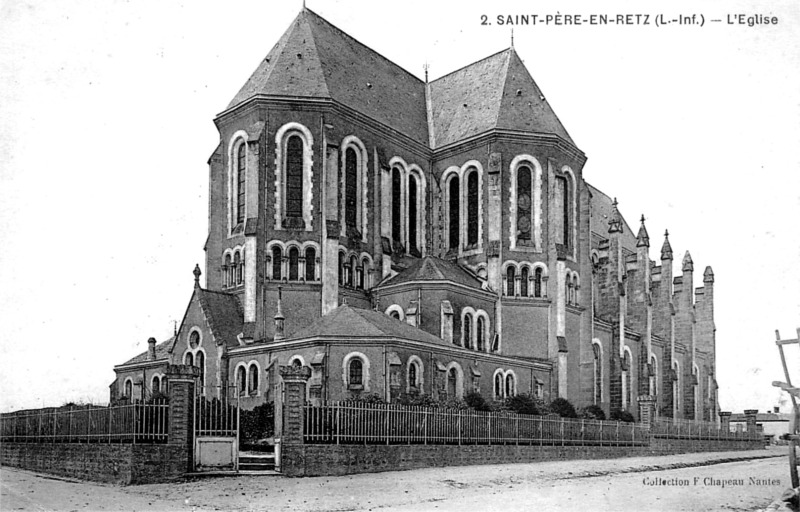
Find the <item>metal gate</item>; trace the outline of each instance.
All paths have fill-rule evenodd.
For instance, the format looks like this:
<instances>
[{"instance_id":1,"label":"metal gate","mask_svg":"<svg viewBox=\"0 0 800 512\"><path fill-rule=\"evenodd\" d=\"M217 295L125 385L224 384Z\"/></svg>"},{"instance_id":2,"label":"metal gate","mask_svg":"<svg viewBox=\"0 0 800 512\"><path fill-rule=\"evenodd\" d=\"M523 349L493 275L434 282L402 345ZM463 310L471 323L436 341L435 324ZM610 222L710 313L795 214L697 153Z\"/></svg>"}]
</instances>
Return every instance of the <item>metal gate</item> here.
<instances>
[{"instance_id":1,"label":"metal gate","mask_svg":"<svg viewBox=\"0 0 800 512\"><path fill-rule=\"evenodd\" d=\"M196 386L197 392L195 399L194 420L194 461L195 471L203 471L238 470L239 432L239 395L235 386L212 386L206 387Z\"/></svg>"}]
</instances>

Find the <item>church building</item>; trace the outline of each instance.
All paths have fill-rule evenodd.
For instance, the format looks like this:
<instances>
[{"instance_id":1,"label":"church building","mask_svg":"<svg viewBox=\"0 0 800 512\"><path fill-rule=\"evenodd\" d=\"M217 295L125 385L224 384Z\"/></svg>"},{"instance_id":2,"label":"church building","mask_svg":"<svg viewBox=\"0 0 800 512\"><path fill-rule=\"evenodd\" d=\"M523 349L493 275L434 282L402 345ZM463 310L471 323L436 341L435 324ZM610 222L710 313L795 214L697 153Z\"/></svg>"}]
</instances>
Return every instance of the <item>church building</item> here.
<instances>
[{"instance_id":1,"label":"church building","mask_svg":"<svg viewBox=\"0 0 800 512\"><path fill-rule=\"evenodd\" d=\"M110 389L112 401L144 399L165 388L166 364L190 364L200 367L201 392L214 398L234 386L245 409L273 400L279 389L278 365L310 366L309 401L342 400L376 394L388 402L405 393L422 393L437 399L460 398L475 390L492 402L525 392L547 401L562 396L578 407L597 404L607 412L628 411L638 418L640 400L655 400L658 416L713 421L717 416L713 271L707 266L696 289L691 255L679 256L680 273L675 272L669 237L665 234L656 260L651 260L650 238L643 219L633 229L622 216L617 201L584 181L585 154L578 148L512 47L429 82L419 79L304 7L216 121L220 139L209 160L209 208L204 270L196 266L193 292L175 337L160 343L151 338L148 351L114 368L117 376Z\"/></svg>"}]
</instances>

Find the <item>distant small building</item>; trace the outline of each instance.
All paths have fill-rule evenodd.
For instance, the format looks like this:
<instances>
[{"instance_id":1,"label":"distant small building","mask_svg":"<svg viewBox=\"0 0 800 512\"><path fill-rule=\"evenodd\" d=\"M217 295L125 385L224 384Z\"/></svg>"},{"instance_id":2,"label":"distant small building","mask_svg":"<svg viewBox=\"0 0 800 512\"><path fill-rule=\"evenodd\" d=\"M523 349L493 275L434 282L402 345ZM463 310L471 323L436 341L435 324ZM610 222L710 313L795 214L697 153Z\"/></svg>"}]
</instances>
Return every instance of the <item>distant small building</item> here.
<instances>
[{"instance_id":1,"label":"distant small building","mask_svg":"<svg viewBox=\"0 0 800 512\"><path fill-rule=\"evenodd\" d=\"M756 420L757 427L761 429L766 437L769 437L771 441L775 441L779 440L781 436L789 432L789 425L791 414L787 413L780 413L778 410L766 413L757 413ZM746 415L743 413L735 413L731 415L730 424L731 431L746 431Z\"/></svg>"}]
</instances>

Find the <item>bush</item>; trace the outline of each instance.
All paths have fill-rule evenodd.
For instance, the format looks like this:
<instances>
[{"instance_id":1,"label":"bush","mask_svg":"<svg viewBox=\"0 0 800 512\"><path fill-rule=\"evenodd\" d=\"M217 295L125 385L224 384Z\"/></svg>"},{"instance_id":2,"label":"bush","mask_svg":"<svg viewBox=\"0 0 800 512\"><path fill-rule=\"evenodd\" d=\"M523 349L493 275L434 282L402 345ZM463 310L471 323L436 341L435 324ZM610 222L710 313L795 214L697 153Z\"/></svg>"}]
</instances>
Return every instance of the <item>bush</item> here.
<instances>
[{"instance_id":1,"label":"bush","mask_svg":"<svg viewBox=\"0 0 800 512\"><path fill-rule=\"evenodd\" d=\"M246 441L254 441L274 436L274 426L275 421L274 414L274 405L271 401L256 407L251 410L239 410L239 432L241 440Z\"/></svg>"},{"instance_id":2,"label":"bush","mask_svg":"<svg viewBox=\"0 0 800 512\"><path fill-rule=\"evenodd\" d=\"M604 410L600 406L596 405L591 405L584 408L581 412L581 417L585 419L598 420L605 420L606 416Z\"/></svg>"},{"instance_id":3,"label":"bush","mask_svg":"<svg viewBox=\"0 0 800 512\"><path fill-rule=\"evenodd\" d=\"M567 400L563 398L555 398L550 404L550 411L555 414L561 417L566 418L577 418L577 414L573 405Z\"/></svg>"},{"instance_id":4,"label":"bush","mask_svg":"<svg viewBox=\"0 0 800 512\"><path fill-rule=\"evenodd\" d=\"M635 419L631 413L625 410L613 410L610 416L611 420L631 423L635 422Z\"/></svg>"},{"instance_id":5,"label":"bush","mask_svg":"<svg viewBox=\"0 0 800 512\"><path fill-rule=\"evenodd\" d=\"M492 407L491 406L480 393L474 391L469 393L464 397L464 401L467 406L472 409L478 411L491 411Z\"/></svg>"},{"instance_id":6,"label":"bush","mask_svg":"<svg viewBox=\"0 0 800 512\"><path fill-rule=\"evenodd\" d=\"M382 396L376 393L369 393L365 394L359 394L355 397L350 400L352 401L370 404L382 404L386 403Z\"/></svg>"},{"instance_id":7,"label":"bush","mask_svg":"<svg viewBox=\"0 0 800 512\"><path fill-rule=\"evenodd\" d=\"M504 405L506 409L520 414L535 415L542 414L537 404L537 400L529 394L519 394L506 399Z\"/></svg>"},{"instance_id":8,"label":"bush","mask_svg":"<svg viewBox=\"0 0 800 512\"><path fill-rule=\"evenodd\" d=\"M398 398L397 403L407 406L437 407L438 403L429 395L413 392L411 393L407 393L401 394Z\"/></svg>"}]
</instances>

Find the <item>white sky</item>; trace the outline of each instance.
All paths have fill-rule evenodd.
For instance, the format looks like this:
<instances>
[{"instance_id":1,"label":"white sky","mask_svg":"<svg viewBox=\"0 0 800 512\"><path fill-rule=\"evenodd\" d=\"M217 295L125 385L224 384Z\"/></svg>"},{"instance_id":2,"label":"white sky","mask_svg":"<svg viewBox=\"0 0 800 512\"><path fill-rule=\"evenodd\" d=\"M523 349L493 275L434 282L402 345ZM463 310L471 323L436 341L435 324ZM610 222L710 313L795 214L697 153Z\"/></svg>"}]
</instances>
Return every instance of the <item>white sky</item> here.
<instances>
[{"instance_id":1,"label":"white sky","mask_svg":"<svg viewBox=\"0 0 800 512\"><path fill-rule=\"evenodd\" d=\"M203 246L207 231L207 160L219 140L212 119L220 113L298 13L302 2L235 1L218 3L166 0L37 2L0 0L0 411L80 401L106 402L114 366L145 350L147 337L167 338L182 316L192 291L194 263L204 263ZM708 263L715 271L719 395L722 410L768 409L781 397L769 384L783 378L773 334L777 327L787 339L800 324L800 15L795 2L648 2L533 2L505 0L478 3L421 1L309 0L309 7L343 30L420 77L427 61L432 79L510 46L508 26L480 26L481 14L581 14L692 14L724 19L730 13L778 15L778 26L583 26L520 26L515 29L515 47L572 137L588 157L584 178L618 200L631 227L646 214L653 258L658 259L664 229L669 228L677 265L688 248L695 262L695 287ZM800 371L800 350L795 349L790 364Z\"/></svg>"}]
</instances>

